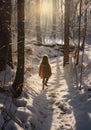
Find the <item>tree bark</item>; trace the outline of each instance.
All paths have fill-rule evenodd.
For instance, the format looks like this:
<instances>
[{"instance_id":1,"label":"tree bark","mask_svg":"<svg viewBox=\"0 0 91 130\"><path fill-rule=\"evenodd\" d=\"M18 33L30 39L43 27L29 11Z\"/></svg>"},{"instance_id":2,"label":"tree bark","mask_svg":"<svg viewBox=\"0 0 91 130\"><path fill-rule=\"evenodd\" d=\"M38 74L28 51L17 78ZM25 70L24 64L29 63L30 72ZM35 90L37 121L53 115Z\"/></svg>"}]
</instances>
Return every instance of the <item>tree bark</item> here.
<instances>
[{"instance_id":1,"label":"tree bark","mask_svg":"<svg viewBox=\"0 0 91 130\"><path fill-rule=\"evenodd\" d=\"M10 37L11 31L11 1L10 0L8 1L9 0L5 1L1 0L0 3L0 71L7 69L6 68L7 61L8 57L8 50L9 44L11 40L11 35Z\"/></svg>"},{"instance_id":2,"label":"tree bark","mask_svg":"<svg viewBox=\"0 0 91 130\"><path fill-rule=\"evenodd\" d=\"M25 37L24 30L24 0L18 0L17 3L18 15L17 13L18 17L18 43L17 41L18 47L18 60L17 67L16 76L14 82L12 86L14 90L14 97L19 97L21 95L23 87L24 81L24 41Z\"/></svg>"},{"instance_id":3,"label":"tree bark","mask_svg":"<svg viewBox=\"0 0 91 130\"><path fill-rule=\"evenodd\" d=\"M53 0L53 21L52 32L52 36L55 40L56 38L56 0Z\"/></svg>"},{"instance_id":4,"label":"tree bark","mask_svg":"<svg viewBox=\"0 0 91 130\"><path fill-rule=\"evenodd\" d=\"M63 66L65 66L68 62L69 64L69 12L70 4L70 0L65 0L65 14L64 18L65 16L64 27L64 55Z\"/></svg>"},{"instance_id":5,"label":"tree bark","mask_svg":"<svg viewBox=\"0 0 91 130\"><path fill-rule=\"evenodd\" d=\"M79 62L79 53L80 47L81 35L81 15L82 9L81 11L82 7L82 0L80 0L79 15L79 27L78 40L78 46L77 53L77 57L76 66Z\"/></svg>"}]
</instances>

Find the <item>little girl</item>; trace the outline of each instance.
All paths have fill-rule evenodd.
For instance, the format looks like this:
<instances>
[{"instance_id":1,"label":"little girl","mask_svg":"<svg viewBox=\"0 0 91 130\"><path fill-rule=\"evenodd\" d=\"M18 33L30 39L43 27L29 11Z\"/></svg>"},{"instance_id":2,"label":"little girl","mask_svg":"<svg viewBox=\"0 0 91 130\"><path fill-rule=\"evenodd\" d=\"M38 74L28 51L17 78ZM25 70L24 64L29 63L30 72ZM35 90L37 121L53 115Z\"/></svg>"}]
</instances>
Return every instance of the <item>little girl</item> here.
<instances>
[{"instance_id":1,"label":"little girl","mask_svg":"<svg viewBox=\"0 0 91 130\"><path fill-rule=\"evenodd\" d=\"M44 90L44 87L47 86L47 82L48 82L50 75L51 77L52 72L51 71L51 67L49 63L49 60L47 55L44 55L40 64L39 69L39 75L42 79L42 90Z\"/></svg>"}]
</instances>

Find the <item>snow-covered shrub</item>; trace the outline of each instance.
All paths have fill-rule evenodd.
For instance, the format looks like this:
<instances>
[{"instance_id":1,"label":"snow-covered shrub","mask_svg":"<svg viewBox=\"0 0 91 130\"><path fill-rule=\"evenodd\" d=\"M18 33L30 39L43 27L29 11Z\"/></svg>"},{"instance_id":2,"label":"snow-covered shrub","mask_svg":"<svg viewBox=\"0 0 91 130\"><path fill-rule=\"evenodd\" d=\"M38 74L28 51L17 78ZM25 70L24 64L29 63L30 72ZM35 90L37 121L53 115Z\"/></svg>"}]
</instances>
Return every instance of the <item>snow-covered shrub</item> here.
<instances>
[{"instance_id":1,"label":"snow-covered shrub","mask_svg":"<svg viewBox=\"0 0 91 130\"><path fill-rule=\"evenodd\" d=\"M1 114L0 112L0 130L1 130L1 128L4 123L4 119L2 115Z\"/></svg>"},{"instance_id":2,"label":"snow-covered shrub","mask_svg":"<svg viewBox=\"0 0 91 130\"><path fill-rule=\"evenodd\" d=\"M37 121L37 115L33 113L27 109L25 107L25 110L22 106L21 108L18 108L16 113L15 116L19 118L24 124L28 124L27 123L31 125L32 124L35 128L35 125Z\"/></svg>"},{"instance_id":3,"label":"snow-covered shrub","mask_svg":"<svg viewBox=\"0 0 91 130\"><path fill-rule=\"evenodd\" d=\"M26 130L20 126L12 120L10 120L5 127L5 129L3 130ZM31 130L31 129L30 128L30 130Z\"/></svg>"},{"instance_id":4,"label":"snow-covered shrub","mask_svg":"<svg viewBox=\"0 0 91 130\"><path fill-rule=\"evenodd\" d=\"M14 99L13 102L17 107L25 107L27 103L27 102L25 98L20 98L22 99Z\"/></svg>"},{"instance_id":5,"label":"snow-covered shrub","mask_svg":"<svg viewBox=\"0 0 91 130\"><path fill-rule=\"evenodd\" d=\"M6 103L5 109L8 113L15 114L15 113L17 109L17 107L12 103L8 103L7 105Z\"/></svg>"}]
</instances>

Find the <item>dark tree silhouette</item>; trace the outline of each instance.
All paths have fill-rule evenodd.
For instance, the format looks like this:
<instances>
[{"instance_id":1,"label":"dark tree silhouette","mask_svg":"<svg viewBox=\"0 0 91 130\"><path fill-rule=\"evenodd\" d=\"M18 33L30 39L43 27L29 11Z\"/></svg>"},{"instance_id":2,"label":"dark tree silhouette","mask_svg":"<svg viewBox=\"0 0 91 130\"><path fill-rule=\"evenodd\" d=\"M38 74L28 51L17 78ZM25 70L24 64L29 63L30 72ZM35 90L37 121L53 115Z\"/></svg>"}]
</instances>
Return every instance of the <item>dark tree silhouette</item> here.
<instances>
[{"instance_id":1,"label":"dark tree silhouette","mask_svg":"<svg viewBox=\"0 0 91 130\"><path fill-rule=\"evenodd\" d=\"M8 52L9 44L11 41L11 35L10 37L11 31L11 0L7 0L7 1L0 0L0 71L5 70L8 58Z\"/></svg>"},{"instance_id":2,"label":"dark tree silhouette","mask_svg":"<svg viewBox=\"0 0 91 130\"><path fill-rule=\"evenodd\" d=\"M13 66L12 55L12 48L11 43L8 48L8 59L7 63L13 70Z\"/></svg>"},{"instance_id":3,"label":"dark tree silhouette","mask_svg":"<svg viewBox=\"0 0 91 130\"><path fill-rule=\"evenodd\" d=\"M69 12L70 4L70 0L65 0L65 14L64 18L65 16L64 27L64 57L63 66L65 66L67 62L68 64L69 62Z\"/></svg>"},{"instance_id":4,"label":"dark tree silhouette","mask_svg":"<svg viewBox=\"0 0 91 130\"><path fill-rule=\"evenodd\" d=\"M17 67L16 76L14 82L12 86L14 90L14 97L17 97L21 95L23 87L24 79L24 41L25 37L24 30L24 0L18 0L17 3L18 17L18 43L17 41L18 47L18 58Z\"/></svg>"}]
</instances>

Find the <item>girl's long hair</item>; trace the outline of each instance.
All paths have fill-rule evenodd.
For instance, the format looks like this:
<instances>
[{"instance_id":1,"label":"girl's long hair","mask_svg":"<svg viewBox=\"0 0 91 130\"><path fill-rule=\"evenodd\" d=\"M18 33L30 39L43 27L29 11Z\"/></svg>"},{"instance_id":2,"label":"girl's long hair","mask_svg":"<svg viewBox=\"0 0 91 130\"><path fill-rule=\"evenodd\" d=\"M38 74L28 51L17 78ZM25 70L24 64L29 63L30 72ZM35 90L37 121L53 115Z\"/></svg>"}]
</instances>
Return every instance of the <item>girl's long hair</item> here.
<instances>
[{"instance_id":1,"label":"girl's long hair","mask_svg":"<svg viewBox=\"0 0 91 130\"><path fill-rule=\"evenodd\" d=\"M49 64L49 60L47 55L44 55L42 59L41 64L45 64L43 65Z\"/></svg>"}]
</instances>

